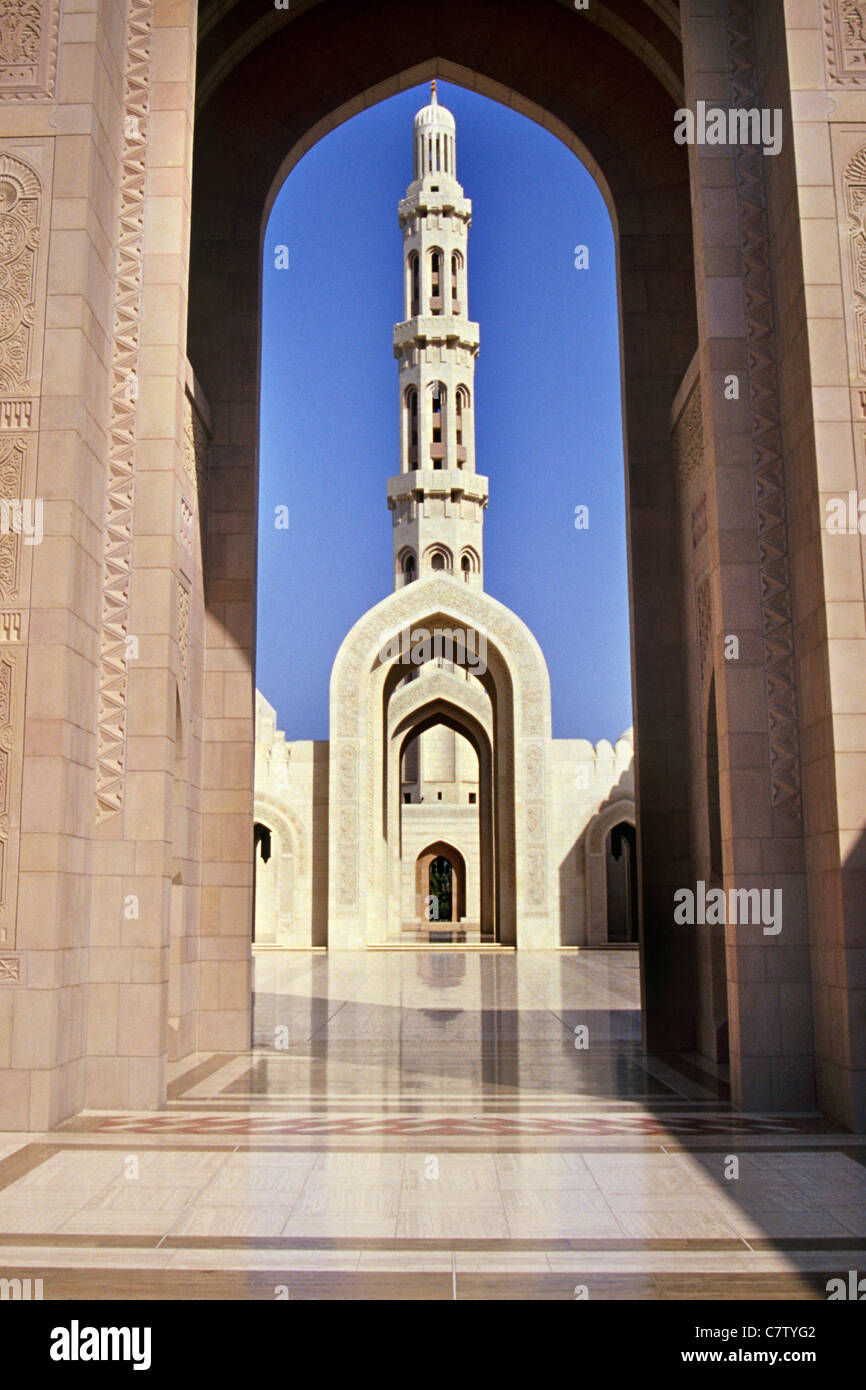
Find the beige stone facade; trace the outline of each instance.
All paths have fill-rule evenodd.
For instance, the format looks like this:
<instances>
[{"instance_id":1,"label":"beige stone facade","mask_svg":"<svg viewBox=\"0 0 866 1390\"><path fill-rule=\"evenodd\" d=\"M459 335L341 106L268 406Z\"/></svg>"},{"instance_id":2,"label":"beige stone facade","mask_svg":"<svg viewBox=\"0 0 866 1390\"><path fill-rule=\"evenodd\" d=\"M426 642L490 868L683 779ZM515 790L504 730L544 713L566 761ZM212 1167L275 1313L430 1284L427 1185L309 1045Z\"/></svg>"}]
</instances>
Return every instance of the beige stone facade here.
<instances>
[{"instance_id":1,"label":"beige stone facade","mask_svg":"<svg viewBox=\"0 0 866 1390\"><path fill-rule=\"evenodd\" d=\"M255 861L255 943L299 949L328 944L327 866L329 826L327 741L287 741L268 702L256 692ZM607 740L549 739L546 743L548 800L543 809L547 822L547 879L551 894L550 911L542 929L524 945L597 947L637 941L624 930L618 937L608 917L612 885L608 883L611 831L635 824L632 734L629 730L613 747ZM419 863L431 845L444 855L456 851L465 880L461 888L462 910L453 914L453 940L481 944L481 851L478 761L467 738L438 724L419 736L421 778L401 782L405 800L400 807L400 869L393 915L389 925L387 900L368 920L367 944L400 944L447 939L446 922L429 903L429 885L419 880ZM619 915L624 924L627 910L623 903Z\"/></svg>"},{"instance_id":2,"label":"beige stone facade","mask_svg":"<svg viewBox=\"0 0 866 1390\"><path fill-rule=\"evenodd\" d=\"M501 101L550 128L595 174L613 215L619 272L636 733L635 782L645 1040L656 1051L730 1048L733 1100L752 1109L818 1108L846 1126L863 1125L866 1108L866 915L866 601L859 506L866 493L866 358L862 312L863 171L866 146L866 16L857 0L593 0L585 13L557 0L444 0L435 8L372 0L351 22L337 0L308 0L286 9L201 0L40 0L26 27L5 7L0 81L0 480L7 502L43 502L44 538L32 546L14 528L0 540L0 1127L46 1130L83 1108L164 1106L167 1062L193 1049L227 1050L248 1045L253 894L255 562L261 237L277 189L307 148L365 106L438 75ZM753 925L687 926L673 919L674 894L685 885L782 891L785 923L777 936ZM679 145L673 139L675 111L702 103L782 112L782 151L768 156L755 144ZM363 944L369 931L357 882L366 827L347 818L328 924L344 946ZM518 874L500 938L538 937L532 898L545 876L526 814L513 827ZM529 649L513 713L512 787L546 756L548 733L533 701L534 656ZM371 753L351 703L332 713L329 783L357 793ZM465 580L453 616L482 620L492 599ZM424 607L435 617L459 586L430 572ZM854 524L843 533L827 528L827 503L854 497ZM398 588L375 626L402 619ZM354 634L374 654L378 630Z\"/></svg>"}]
</instances>

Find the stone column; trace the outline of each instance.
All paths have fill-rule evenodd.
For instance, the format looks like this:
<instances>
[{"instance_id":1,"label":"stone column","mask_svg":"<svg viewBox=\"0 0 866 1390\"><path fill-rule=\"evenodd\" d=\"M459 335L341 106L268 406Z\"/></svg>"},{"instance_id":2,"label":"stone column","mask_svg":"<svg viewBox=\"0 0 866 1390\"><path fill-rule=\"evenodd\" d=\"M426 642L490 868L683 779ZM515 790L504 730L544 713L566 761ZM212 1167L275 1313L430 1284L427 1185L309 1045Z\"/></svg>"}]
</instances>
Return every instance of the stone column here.
<instances>
[{"instance_id":1,"label":"stone column","mask_svg":"<svg viewBox=\"0 0 866 1390\"><path fill-rule=\"evenodd\" d=\"M196 26L193 0L130 0L126 14L119 206L116 217L112 384L99 666L99 711L86 1103L93 1108L159 1108L165 1100L169 1007L169 965L172 907L178 941L194 903L184 882L190 832L188 798L197 778L196 678L190 676L190 642L201 644L201 562L196 537L196 487L184 449L187 377L185 344ZM175 1022L172 1052L178 1049L177 1017L190 1014L189 971L171 1001ZM188 1020L183 1029L183 1047L195 1045ZM179 948L175 965L180 973L184 951ZM175 784L182 792L175 808Z\"/></svg>"},{"instance_id":2,"label":"stone column","mask_svg":"<svg viewBox=\"0 0 866 1390\"><path fill-rule=\"evenodd\" d=\"M775 247L776 295L785 348L781 361L783 435L789 459L790 521L803 770L818 1103L823 1112L856 1130L866 1124L866 991L863 964L866 941L866 570L866 519L855 514L858 503L866 513L866 322L863 311L866 184L866 21L862 5L845 5L836 0L775 1L759 8L759 57L773 98L790 87L788 142L770 180L770 218Z\"/></svg>"},{"instance_id":3,"label":"stone column","mask_svg":"<svg viewBox=\"0 0 866 1390\"><path fill-rule=\"evenodd\" d=\"M703 445L697 481L692 480L693 560L686 582L696 587L692 608L701 614L703 686L699 694L703 723L699 745L706 757L709 682L714 681L717 717L723 882L729 898L732 888L782 891L782 931L767 935L762 923L726 925L726 943L732 1088L736 1103L754 1109L807 1108L814 1104L808 945L791 556L786 507L786 465L780 428L779 354L771 264L776 253L767 208L767 182L774 160L757 146L695 144L690 148L699 326L699 387ZM699 99L724 110L773 104L759 72L751 0L693 0L683 6L686 105L694 110ZM706 815L707 768L691 779L704 785L700 820Z\"/></svg>"},{"instance_id":4,"label":"stone column","mask_svg":"<svg viewBox=\"0 0 866 1390\"><path fill-rule=\"evenodd\" d=\"M112 253L121 118L114 47L122 21L122 6L112 0L94 0L62 15L57 1L43 4L24 36L8 14L0 23L5 55L0 87L0 237L6 285L2 298L3 333L0 348L0 483L4 499L26 499L42 507L43 540L12 533L0 536L0 784L0 937L0 1128L46 1130L85 1105L86 1000L94 806L93 794L107 415L112 359L112 293L105 266Z\"/></svg>"}]
</instances>

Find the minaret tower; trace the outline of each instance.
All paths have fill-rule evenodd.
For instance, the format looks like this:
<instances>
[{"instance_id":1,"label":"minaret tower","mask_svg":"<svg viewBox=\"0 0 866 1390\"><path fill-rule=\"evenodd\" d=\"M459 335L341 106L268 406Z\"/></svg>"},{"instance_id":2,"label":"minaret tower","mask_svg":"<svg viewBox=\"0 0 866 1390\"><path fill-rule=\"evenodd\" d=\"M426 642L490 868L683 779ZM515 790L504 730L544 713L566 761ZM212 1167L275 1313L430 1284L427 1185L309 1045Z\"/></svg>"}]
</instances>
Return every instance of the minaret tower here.
<instances>
[{"instance_id":1,"label":"minaret tower","mask_svg":"<svg viewBox=\"0 0 866 1390\"><path fill-rule=\"evenodd\" d=\"M438 104L435 80L429 105L418 112L414 121L414 178L398 208L403 235L405 320L394 328L394 352L399 364L400 404L400 473L388 481L388 505L393 514L395 588L437 574L481 588L483 584L482 527L488 496L488 480L475 472L474 425L474 367L479 345L479 326L468 319L467 284L467 241L472 207L456 177L456 125L452 113Z\"/></svg>"}]
</instances>

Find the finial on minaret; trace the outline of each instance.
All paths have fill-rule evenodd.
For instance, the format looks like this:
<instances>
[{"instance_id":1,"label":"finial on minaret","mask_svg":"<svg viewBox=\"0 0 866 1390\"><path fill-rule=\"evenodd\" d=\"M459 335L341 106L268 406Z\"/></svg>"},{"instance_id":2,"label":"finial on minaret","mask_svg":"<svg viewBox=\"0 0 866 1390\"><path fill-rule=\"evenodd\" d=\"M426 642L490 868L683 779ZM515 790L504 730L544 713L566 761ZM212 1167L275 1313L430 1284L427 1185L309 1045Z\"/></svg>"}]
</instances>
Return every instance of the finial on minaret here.
<instances>
[{"instance_id":1,"label":"finial on minaret","mask_svg":"<svg viewBox=\"0 0 866 1390\"><path fill-rule=\"evenodd\" d=\"M437 88L437 82L435 78L431 81L431 105L438 105Z\"/></svg>"}]
</instances>

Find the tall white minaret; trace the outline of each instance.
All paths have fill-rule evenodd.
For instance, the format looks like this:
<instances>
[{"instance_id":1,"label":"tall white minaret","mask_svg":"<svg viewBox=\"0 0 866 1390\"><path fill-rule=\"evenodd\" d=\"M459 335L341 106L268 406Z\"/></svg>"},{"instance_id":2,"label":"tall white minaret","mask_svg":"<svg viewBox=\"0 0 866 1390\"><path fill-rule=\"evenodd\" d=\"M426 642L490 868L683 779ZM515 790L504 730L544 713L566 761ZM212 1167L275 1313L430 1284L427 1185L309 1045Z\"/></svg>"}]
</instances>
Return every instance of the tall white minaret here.
<instances>
[{"instance_id":1,"label":"tall white minaret","mask_svg":"<svg viewBox=\"0 0 866 1390\"><path fill-rule=\"evenodd\" d=\"M467 241L472 207L456 177L456 128L453 114L438 104L435 80L430 102L414 119L414 178L398 208L404 248L405 320L394 328L394 352L399 364L400 402L400 473L388 481L388 505L393 514L395 588L437 572L477 587L483 586L482 526L488 495L488 479L475 473L474 367L479 345L479 326L468 319L467 278Z\"/></svg>"}]
</instances>

